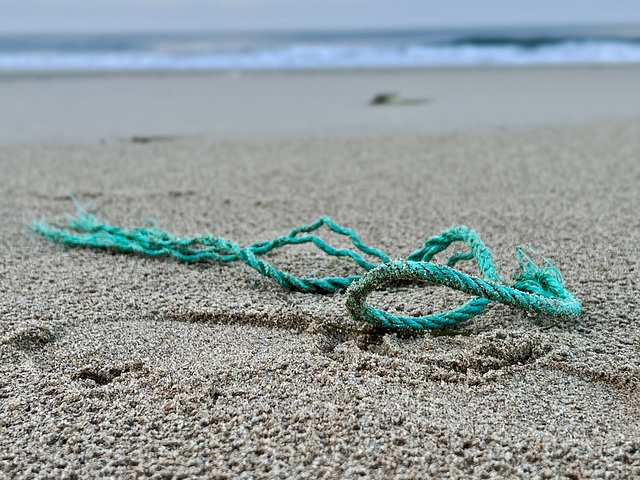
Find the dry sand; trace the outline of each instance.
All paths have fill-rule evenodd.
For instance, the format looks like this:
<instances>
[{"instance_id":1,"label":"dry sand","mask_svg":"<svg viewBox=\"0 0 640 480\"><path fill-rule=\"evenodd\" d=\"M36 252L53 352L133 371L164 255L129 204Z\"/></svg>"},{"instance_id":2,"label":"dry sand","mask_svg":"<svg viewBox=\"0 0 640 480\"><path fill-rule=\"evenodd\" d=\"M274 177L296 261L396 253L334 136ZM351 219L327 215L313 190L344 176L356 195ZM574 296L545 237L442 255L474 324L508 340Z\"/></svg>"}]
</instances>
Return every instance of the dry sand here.
<instances>
[{"instance_id":1,"label":"dry sand","mask_svg":"<svg viewBox=\"0 0 640 480\"><path fill-rule=\"evenodd\" d=\"M199 140L246 140L271 139L394 136L498 131L599 124L624 125L639 121L638 91L640 66L584 67L567 68L441 69L404 71L352 72L233 73L219 74L191 73L155 74L0 75L0 144L71 143L126 140L134 136L176 136ZM401 98L429 100L422 108L371 109L367 104L376 94L395 91Z\"/></svg>"},{"instance_id":2,"label":"dry sand","mask_svg":"<svg viewBox=\"0 0 640 480\"><path fill-rule=\"evenodd\" d=\"M44 120L41 102L12 120L2 111L0 122L26 134L1 140L0 162L0 478L640 478L640 325L640 263L640 109L629 89L624 107L602 99L624 95L625 75L638 76L639 68L605 69L438 71L441 90L402 90L390 78L416 86L431 72L323 73L329 98L344 99L356 77L365 85L386 85L408 96L433 96L433 103L412 107L366 107L369 94L351 98L353 113L331 104L301 112L298 123L289 117L306 82L314 82L312 74L241 77L270 85L273 105L284 105L285 116L239 96L227 101L238 119L259 116L272 122L247 123L246 138L219 139L230 128L201 125L203 136L139 144L123 141L134 135L196 135L190 126L160 128L138 111L130 114L143 122L133 127L124 113L110 112L120 99L112 90L101 97L95 124L112 124L102 145L91 122L80 134L73 129L79 116L61 109L75 86L132 82L141 91L163 82L182 92L205 79L219 83L221 76L72 77L8 79L2 86L27 91L31 82L54 82L44 87L61 118L33 132L31 123ZM243 244L274 237L324 214L360 233L363 242L403 259L425 239L456 222L474 228L492 250L500 273L507 279L517 268L514 246L529 242L561 270L569 288L583 303L584 314L577 320L561 322L496 305L460 327L472 336L403 338L395 334L359 336L324 327L316 318L348 324L343 295L308 295L287 291L242 264L187 265L173 260L60 247L27 233L28 222L45 214L50 220L74 208L64 194L71 191L86 208L113 224L134 227L145 217L156 217L164 229L183 234L208 231ZM455 306L465 297L440 288L418 287L392 295L376 294L373 301L391 310L417 314ZM472 125L459 106L449 112L441 132L435 115L421 131L414 123L447 103L446 77L451 85L477 85L467 96L499 107ZM305 275L358 272L347 262L329 260L310 248L296 247L269 256L275 265ZM529 91L539 92L542 79L552 100L572 91L568 103L546 111ZM486 78L515 76L521 81L501 90ZM519 98L518 121L505 114L508 98ZM380 115L393 119L387 132L382 120L359 120ZM612 91L603 78L617 78L618 91ZM574 88L579 79L591 88Z\"/></svg>"}]
</instances>

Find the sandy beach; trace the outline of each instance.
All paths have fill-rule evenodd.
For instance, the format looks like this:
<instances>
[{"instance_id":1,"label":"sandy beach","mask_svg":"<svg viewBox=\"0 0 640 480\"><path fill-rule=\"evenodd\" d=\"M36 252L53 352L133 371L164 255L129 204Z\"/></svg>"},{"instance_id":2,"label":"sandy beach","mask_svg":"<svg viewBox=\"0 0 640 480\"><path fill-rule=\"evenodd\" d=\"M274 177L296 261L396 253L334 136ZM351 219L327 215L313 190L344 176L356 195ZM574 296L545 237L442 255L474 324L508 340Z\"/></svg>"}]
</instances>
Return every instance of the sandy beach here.
<instances>
[{"instance_id":1,"label":"sandy beach","mask_svg":"<svg viewBox=\"0 0 640 480\"><path fill-rule=\"evenodd\" d=\"M640 216L640 104L637 100L640 66L243 74L15 74L0 77L0 464L0 478L54 478L525 478L529 479L640 478ZM491 304L484 313L456 328L471 335L406 337L392 333L358 335L327 327L323 321L355 327L344 306L345 294L319 295L290 292L242 264L187 264L171 259L58 246L28 232L29 222L45 217L51 222L76 209L66 194L71 192L85 208L110 224L134 228L152 216L161 228L181 235L212 233L244 245L273 238L327 215L394 259L404 259L430 237L457 223L476 230L491 250L500 275L508 281L518 268L515 246L529 243L561 271L568 288L583 304L581 317L563 321ZM415 286L396 293L376 292L371 301L393 312L418 315L455 308L467 297L443 288ZM304 276L362 274L346 260L335 261L310 247L294 246L267 256L276 267ZM397 92L400 98L426 100L416 105L369 106L370 99L380 92ZM338 246L345 242L327 233Z\"/></svg>"}]
</instances>

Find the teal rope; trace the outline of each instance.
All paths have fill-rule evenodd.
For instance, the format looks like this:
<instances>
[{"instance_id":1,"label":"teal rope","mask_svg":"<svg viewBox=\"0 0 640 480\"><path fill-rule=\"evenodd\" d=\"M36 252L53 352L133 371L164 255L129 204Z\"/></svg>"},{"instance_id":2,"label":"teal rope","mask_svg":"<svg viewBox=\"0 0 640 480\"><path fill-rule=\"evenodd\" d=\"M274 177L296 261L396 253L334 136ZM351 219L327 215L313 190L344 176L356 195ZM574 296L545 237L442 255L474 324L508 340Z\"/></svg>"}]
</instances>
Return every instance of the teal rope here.
<instances>
[{"instance_id":1,"label":"teal rope","mask_svg":"<svg viewBox=\"0 0 640 480\"><path fill-rule=\"evenodd\" d=\"M549 261L528 249L546 263L541 268L519 246L518 253L521 271L511 286L500 279L488 249L477 234L463 226L453 227L426 241L424 247L411 254L405 262L392 262L386 254L361 242L354 230L338 226L329 217L322 217L312 224L297 227L288 234L269 241L258 242L242 248L239 244L211 235L198 235L182 238L155 228L121 229L100 221L77 204L77 215L66 214L64 223L50 224L42 220L31 223L31 229L51 241L72 247L79 246L112 249L123 252L133 252L153 256L172 256L186 262L202 261L243 262L285 287L305 292L328 293L347 289L347 309L353 318L387 328L418 330L447 328L478 315L492 301L544 314L558 316L577 316L580 312L580 305L566 289L561 275ZM422 317L407 317L394 315L367 305L366 298L374 290L396 281L424 281L444 285L475 296L455 310ZM291 274L277 269L259 257L283 246L312 243L328 255L349 258L368 272L361 276L310 278L298 278ZM336 249L312 233L324 226L340 235L349 237L356 250ZM431 263L432 258L456 241L465 242L471 251L467 253L454 253L444 267ZM477 261L482 278L476 278L453 269L458 262L472 259ZM379 266L363 259L361 253L376 257L383 263Z\"/></svg>"}]
</instances>

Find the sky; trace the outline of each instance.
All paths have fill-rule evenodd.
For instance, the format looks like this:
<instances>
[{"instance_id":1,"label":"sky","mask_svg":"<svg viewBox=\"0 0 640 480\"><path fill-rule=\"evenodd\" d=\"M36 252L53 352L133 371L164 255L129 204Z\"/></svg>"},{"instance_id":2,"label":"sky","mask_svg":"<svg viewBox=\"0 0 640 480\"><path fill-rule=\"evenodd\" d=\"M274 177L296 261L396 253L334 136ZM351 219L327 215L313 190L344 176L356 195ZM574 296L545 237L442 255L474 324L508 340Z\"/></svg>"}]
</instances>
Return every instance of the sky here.
<instances>
[{"instance_id":1,"label":"sky","mask_svg":"<svg viewBox=\"0 0 640 480\"><path fill-rule=\"evenodd\" d=\"M365 29L481 26L520 26L640 23L640 0L0 0L0 33L63 32L117 32L255 30Z\"/></svg>"}]
</instances>

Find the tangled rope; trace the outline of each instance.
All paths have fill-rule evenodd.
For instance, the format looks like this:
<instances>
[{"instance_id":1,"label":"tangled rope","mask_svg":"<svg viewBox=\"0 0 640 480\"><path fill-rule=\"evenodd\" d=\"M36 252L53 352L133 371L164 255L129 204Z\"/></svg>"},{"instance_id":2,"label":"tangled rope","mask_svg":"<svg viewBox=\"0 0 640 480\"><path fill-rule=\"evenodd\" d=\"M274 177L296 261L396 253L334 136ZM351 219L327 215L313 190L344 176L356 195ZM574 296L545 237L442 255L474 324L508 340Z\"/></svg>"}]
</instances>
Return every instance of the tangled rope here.
<instances>
[{"instance_id":1,"label":"tangled rope","mask_svg":"<svg viewBox=\"0 0 640 480\"><path fill-rule=\"evenodd\" d=\"M347 289L346 307L353 319L392 329L418 330L447 328L481 313L490 302L496 302L552 316L577 316L580 312L580 304L566 289L560 272L547 260L529 248L530 252L545 263L540 267L520 246L517 250L521 269L511 285L501 279L496 270L489 250L473 230L469 231L465 226L453 227L426 241L424 246L411 254L405 262L393 261L381 251L364 245L353 230L339 226L326 216L311 224L297 227L288 234L270 241L259 242L243 247L234 242L210 235L198 235L182 238L154 227L125 230L100 221L76 203L78 210L76 215L67 214L63 222L50 224L42 220L31 223L31 229L49 240L68 246L80 246L113 249L123 252L134 252L152 256L171 256L187 262L210 260L224 262L241 261L285 287L305 292L328 293ZM473 295L465 304L451 311L418 317L410 317L394 315L370 306L365 299L373 291L397 281L429 282L442 285ZM259 257L281 247L310 242L329 255L349 258L368 272L361 276L315 278L298 278L291 274L277 269ZM336 249L312 233L323 226L340 235L349 237L356 250ZM430 263L434 256L448 248L453 242L465 242L470 249L469 253L455 253L448 260L446 267ZM453 268L459 261L477 260L482 278L472 277ZM376 265L363 259L360 252L379 258L382 264Z\"/></svg>"}]
</instances>

